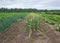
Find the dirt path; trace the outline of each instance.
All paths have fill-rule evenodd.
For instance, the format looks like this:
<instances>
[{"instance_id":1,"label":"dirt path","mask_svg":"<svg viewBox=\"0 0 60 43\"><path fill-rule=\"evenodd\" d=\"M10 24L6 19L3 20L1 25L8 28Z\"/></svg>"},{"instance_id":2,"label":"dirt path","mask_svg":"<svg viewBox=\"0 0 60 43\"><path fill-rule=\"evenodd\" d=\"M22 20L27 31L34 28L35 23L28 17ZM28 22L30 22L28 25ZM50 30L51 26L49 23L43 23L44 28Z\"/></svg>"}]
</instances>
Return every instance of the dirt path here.
<instances>
[{"instance_id":1,"label":"dirt path","mask_svg":"<svg viewBox=\"0 0 60 43\"><path fill-rule=\"evenodd\" d=\"M51 43L60 43L60 35L57 35L55 32L55 31L52 26L46 23L42 20L40 22L41 29L42 27L45 33L49 38L51 41Z\"/></svg>"},{"instance_id":2,"label":"dirt path","mask_svg":"<svg viewBox=\"0 0 60 43\"><path fill-rule=\"evenodd\" d=\"M33 43L33 40L35 39L30 38L32 39L28 39L28 29L25 24L25 20L20 20L22 21L17 22L10 27L6 30L0 34L0 43Z\"/></svg>"},{"instance_id":3,"label":"dirt path","mask_svg":"<svg viewBox=\"0 0 60 43\"><path fill-rule=\"evenodd\" d=\"M0 43L59 43L59 41L60 40L58 35L56 35L56 33L54 33L54 30L51 29L51 27L46 24L44 22L41 21L40 25L44 29L45 35L42 37L38 35L37 35L37 33L33 32L31 39L26 38L28 37L28 28L26 27L26 25L25 25L25 20L21 20L21 21L17 22L10 27L9 28L0 34ZM58 40L59 39L59 40Z\"/></svg>"}]
</instances>

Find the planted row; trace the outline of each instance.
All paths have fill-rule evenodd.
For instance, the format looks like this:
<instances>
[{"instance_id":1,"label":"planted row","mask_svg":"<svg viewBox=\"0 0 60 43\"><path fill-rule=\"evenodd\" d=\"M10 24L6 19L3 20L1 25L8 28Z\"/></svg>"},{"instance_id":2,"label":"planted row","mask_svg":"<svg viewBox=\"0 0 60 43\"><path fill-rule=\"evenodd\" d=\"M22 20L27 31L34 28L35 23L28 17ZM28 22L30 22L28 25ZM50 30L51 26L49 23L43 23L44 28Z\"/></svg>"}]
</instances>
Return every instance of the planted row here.
<instances>
[{"instance_id":1,"label":"planted row","mask_svg":"<svg viewBox=\"0 0 60 43\"><path fill-rule=\"evenodd\" d=\"M18 13L14 12L16 13L0 13L0 32L4 30L10 26L13 25L11 24L15 22L19 19L23 19L27 14L28 13Z\"/></svg>"}]
</instances>

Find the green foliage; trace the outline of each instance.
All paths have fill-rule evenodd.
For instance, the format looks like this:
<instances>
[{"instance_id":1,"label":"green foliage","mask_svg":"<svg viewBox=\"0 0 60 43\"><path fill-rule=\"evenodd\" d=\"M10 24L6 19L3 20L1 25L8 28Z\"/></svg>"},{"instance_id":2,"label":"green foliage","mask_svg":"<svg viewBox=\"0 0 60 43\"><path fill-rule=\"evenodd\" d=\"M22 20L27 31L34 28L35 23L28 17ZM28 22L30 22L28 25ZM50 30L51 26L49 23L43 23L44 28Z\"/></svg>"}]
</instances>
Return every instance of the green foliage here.
<instances>
[{"instance_id":1,"label":"green foliage","mask_svg":"<svg viewBox=\"0 0 60 43\"><path fill-rule=\"evenodd\" d=\"M29 39L31 37L32 31L36 31L40 34L38 35L42 35L42 33L40 27L40 15L33 13L29 14L26 18L26 24L29 30Z\"/></svg>"},{"instance_id":2,"label":"green foliage","mask_svg":"<svg viewBox=\"0 0 60 43\"><path fill-rule=\"evenodd\" d=\"M40 14L41 18L45 20L47 23L52 24L54 25L55 23L60 22L60 16L59 15L55 15L47 14Z\"/></svg>"},{"instance_id":3,"label":"green foliage","mask_svg":"<svg viewBox=\"0 0 60 43\"><path fill-rule=\"evenodd\" d=\"M32 29L32 28L37 29L39 26L40 16L37 14L33 13L29 15L28 14L26 21L27 26Z\"/></svg>"},{"instance_id":4,"label":"green foliage","mask_svg":"<svg viewBox=\"0 0 60 43\"><path fill-rule=\"evenodd\" d=\"M50 24L55 25L56 23L59 24L59 25L54 26L57 31L60 31L60 19L60 15L55 15L42 13L41 15L40 13L41 18L44 20L46 20L44 21Z\"/></svg>"},{"instance_id":5,"label":"green foliage","mask_svg":"<svg viewBox=\"0 0 60 43\"><path fill-rule=\"evenodd\" d=\"M0 32L6 29L7 28L13 23L17 21L19 20L17 19L22 19L28 14L26 13L19 13L15 12L13 13L0 13Z\"/></svg>"},{"instance_id":6,"label":"green foliage","mask_svg":"<svg viewBox=\"0 0 60 43\"><path fill-rule=\"evenodd\" d=\"M42 9L38 9L40 10L33 8L27 8L29 9L23 8L25 9L19 8L9 8L11 9L5 8L0 8L0 12L41 12L39 13L44 12L47 14L55 14L53 15L57 14L55 15L60 15L60 10L52 10Z\"/></svg>"},{"instance_id":7,"label":"green foliage","mask_svg":"<svg viewBox=\"0 0 60 43\"><path fill-rule=\"evenodd\" d=\"M55 30L60 31L60 24L56 24L55 26Z\"/></svg>"}]
</instances>

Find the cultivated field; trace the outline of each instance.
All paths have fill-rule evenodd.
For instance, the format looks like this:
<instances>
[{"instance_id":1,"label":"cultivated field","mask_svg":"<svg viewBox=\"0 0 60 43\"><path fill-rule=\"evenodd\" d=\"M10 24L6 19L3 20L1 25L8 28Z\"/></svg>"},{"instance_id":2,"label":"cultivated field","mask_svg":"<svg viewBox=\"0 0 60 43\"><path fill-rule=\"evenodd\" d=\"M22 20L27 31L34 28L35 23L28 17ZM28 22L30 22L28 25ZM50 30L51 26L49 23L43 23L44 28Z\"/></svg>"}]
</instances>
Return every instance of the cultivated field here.
<instances>
[{"instance_id":1,"label":"cultivated field","mask_svg":"<svg viewBox=\"0 0 60 43\"><path fill-rule=\"evenodd\" d=\"M2 13L1 11L0 16L0 32L4 30L10 26L17 21L19 21L25 17L28 13L20 13L14 12L10 13L6 12L5 14L4 12Z\"/></svg>"},{"instance_id":2,"label":"cultivated field","mask_svg":"<svg viewBox=\"0 0 60 43\"><path fill-rule=\"evenodd\" d=\"M42 13L38 13L34 12L36 13L32 12L28 12L30 13L24 12L6 12L4 13L0 12L0 43L60 43L60 15L52 14L47 14L43 12Z\"/></svg>"}]
</instances>

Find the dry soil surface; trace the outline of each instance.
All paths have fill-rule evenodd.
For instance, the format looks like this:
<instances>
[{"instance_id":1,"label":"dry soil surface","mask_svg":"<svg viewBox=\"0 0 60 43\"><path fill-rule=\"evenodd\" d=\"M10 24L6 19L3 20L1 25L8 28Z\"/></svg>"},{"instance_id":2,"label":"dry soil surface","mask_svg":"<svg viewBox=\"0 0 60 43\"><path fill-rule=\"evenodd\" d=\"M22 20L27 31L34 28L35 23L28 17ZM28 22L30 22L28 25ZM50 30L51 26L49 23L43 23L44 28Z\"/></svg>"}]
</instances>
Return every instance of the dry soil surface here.
<instances>
[{"instance_id":1,"label":"dry soil surface","mask_svg":"<svg viewBox=\"0 0 60 43\"><path fill-rule=\"evenodd\" d=\"M36 33L38 32L33 32L31 38L28 38L28 29L26 25L25 24L25 20L20 20L22 21L19 21L15 23L7 29L4 31L0 33L0 43L60 43L60 32L56 32L53 28L52 30L53 27L46 23L42 20L40 21L40 25L43 30L45 34L42 36L40 36Z\"/></svg>"}]
</instances>

